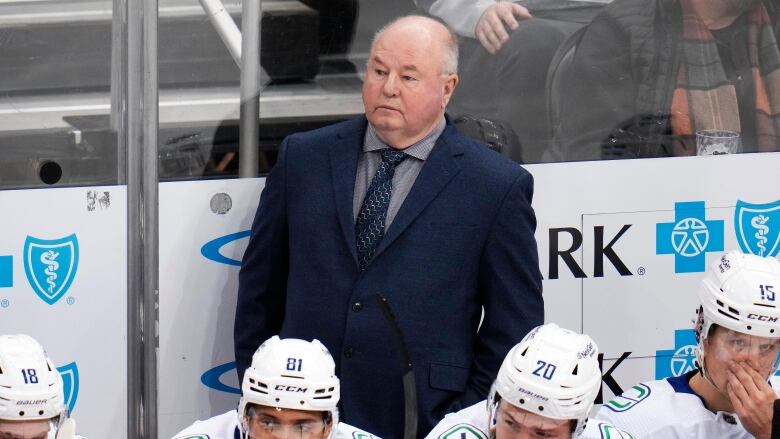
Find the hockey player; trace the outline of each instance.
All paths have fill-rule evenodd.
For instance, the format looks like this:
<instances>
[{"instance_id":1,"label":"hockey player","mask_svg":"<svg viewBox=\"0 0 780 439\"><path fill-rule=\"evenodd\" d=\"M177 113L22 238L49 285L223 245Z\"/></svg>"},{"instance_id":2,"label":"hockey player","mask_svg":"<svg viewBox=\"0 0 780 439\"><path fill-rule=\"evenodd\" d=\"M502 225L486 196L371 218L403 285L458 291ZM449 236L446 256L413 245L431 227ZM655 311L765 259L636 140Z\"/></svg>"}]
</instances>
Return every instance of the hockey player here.
<instances>
[{"instance_id":1,"label":"hockey player","mask_svg":"<svg viewBox=\"0 0 780 439\"><path fill-rule=\"evenodd\" d=\"M599 438L628 439L633 437L608 424L588 421L588 414L598 393L601 383L597 347L590 337L564 329L553 323L548 323L534 329L507 354L490 391L488 399L455 413L448 414L425 439L513 439L536 438L562 439L577 438Z\"/></svg>"},{"instance_id":2,"label":"hockey player","mask_svg":"<svg viewBox=\"0 0 780 439\"><path fill-rule=\"evenodd\" d=\"M256 438L337 439L370 439L375 437L361 430L339 421L337 406L340 394L339 380L335 374L335 363L327 349L316 339L310 342L292 338L284 339L274 336L262 344L253 355L251 366L245 372L242 385L242 394L237 409L204 421L198 421L173 437L177 439L237 439Z\"/></svg>"},{"instance_id":3,"label":"hockey player","mask_svg":"<svg viewBox=\"0 0 780 439\"><path fill-rule=\"evenodd\" d=\"M75 421L71 419L64 401L63 384L62 378L40 344L29 335L0 335L0 439L75 439Z\"/></svg>"},{"instance_id":4,"label":"hockey player","mask_svg":"<svg viewBox=\"0 0 780 439\"><path fill-rule=\"evenodd\" d=\"M632 431L642 438L747 438L768 439L772 432L773 408L780 382L774 375L777 369L780 345L780 264L777 260L732 251L713 263L701 284L699 291L700 305L694 327L698 341L696 354L697 368L684 375L637 385L602 406L596 417Z\"/></svg>"}]
</instances>

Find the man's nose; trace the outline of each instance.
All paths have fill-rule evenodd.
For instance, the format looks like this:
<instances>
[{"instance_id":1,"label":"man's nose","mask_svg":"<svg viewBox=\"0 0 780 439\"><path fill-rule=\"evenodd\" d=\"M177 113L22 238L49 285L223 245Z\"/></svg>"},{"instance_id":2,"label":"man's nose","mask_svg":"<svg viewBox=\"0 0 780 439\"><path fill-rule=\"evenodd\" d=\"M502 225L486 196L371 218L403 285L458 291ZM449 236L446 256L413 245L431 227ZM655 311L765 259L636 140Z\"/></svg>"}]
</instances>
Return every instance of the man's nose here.
<instances>
[{"instance_id":1,"label":"man's nose","mask_svg":"<svg viewBox=\"0 0 780 439\"><path fill-rule=\"evenodd\" d=\"M754 367L754 368L760 364L761 350L759 345L755 344L750 344L736 352L733 359L736 361L747 364Z\"/></svg>"},{"instance_id":2,"label":"man's nose","mask_svg":"<svg viewBox=\"0 0 780 439\"><path fill-rule=\"evenodd\" d=\"M383 92L386 96L396 96L398 93L398 89L397 85L398 81L396 74L391 73L387 75L387 76L382 88Z\"/></svg>"},{"instance_id":3,"label":"man's nose","mask_svg":"<svg viewBox=\"0 0 780 439\"><path fill-rule=\"evenodd\" d=\"M273 432L273 439L301 439L302 435L294 426L282 426Z\"/></svg>"}]
</instances>

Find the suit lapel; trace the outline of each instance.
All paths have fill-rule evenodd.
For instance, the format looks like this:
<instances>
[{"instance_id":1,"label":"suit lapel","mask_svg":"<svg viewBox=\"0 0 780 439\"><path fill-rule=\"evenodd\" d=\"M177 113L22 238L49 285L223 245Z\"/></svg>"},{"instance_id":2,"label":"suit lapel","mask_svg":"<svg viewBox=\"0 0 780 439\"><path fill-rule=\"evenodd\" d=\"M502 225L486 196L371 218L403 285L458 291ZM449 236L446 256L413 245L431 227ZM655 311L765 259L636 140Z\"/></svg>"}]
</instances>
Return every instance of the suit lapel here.
<instances>
[{"instance_id":1,"label":"suit lapel","mask_svg":"<svg viewBox=\"0 0 780 439\"><path fill-rule=\"evenodd\" d=\"M393 221L387 231L374 255L374 259L380 255L414 220L460 170L458 159L463 153L459 146L455 135L456 129L448 124L423 166L421 171Z\"/></svg>"},{"instance_id":2,"label":"suit lapel","mask_svg":"<svg viewBox=\"0 0 780 439\"><path fill-rule=\"evenodd\" d=\"M331 173L336 203L336 208L343 234L355 262L357 265L357 257L353 213L353 201L358 155L363 143L366 124L365 118L357 118L351 128L337 134L336 139L329 152L330 157Z\"/></svg>"}]
</instances>

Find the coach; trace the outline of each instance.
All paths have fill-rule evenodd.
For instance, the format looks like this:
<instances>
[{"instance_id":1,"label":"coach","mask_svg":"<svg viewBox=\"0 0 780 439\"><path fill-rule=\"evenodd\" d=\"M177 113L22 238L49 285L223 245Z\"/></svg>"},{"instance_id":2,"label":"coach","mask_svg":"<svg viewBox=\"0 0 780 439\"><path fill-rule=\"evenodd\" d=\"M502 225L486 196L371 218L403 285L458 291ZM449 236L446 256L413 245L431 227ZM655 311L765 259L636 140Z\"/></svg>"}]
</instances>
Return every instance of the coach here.
<instances>
[{"instance_id":1,"label":"coach","mask_svg":"<svg viewBox=\"0 0 780 439\"><path fill-rule=\"evenodd\" d=\"M234 337L239 376L243 374L260 342L273 335L320 340L333 352L341 379L342 420L388 439L401 438L404 421L403 386L394 332L374 298L378 292L388 299L408 344L418 392L419 437L423 437L444 414L483 400L506 352L532 328L543 323L543 304L534 231L536 223L531 204L534 183L530 174L516 164L459 133L444 117L445 107L457 84L457 41L450 31L433 19L412 16L396 20L375 36L363 87L364 117L286 138L262 194L240 273Z\"/></svg>"}]
</instances>

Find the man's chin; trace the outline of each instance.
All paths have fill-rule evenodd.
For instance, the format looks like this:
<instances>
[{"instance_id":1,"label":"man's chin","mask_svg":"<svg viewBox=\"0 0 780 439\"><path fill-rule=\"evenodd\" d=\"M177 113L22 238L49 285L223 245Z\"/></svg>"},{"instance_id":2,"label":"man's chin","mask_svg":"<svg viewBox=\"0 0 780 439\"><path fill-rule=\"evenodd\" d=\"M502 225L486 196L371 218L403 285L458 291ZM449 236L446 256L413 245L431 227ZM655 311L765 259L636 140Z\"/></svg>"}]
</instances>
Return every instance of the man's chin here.
<instances>
[{"instance_id":1,"label":"man's chin","mask_svg":"<svg viewBox=\"0 0 780 439\"><path fill-rule=\"evenodd\" d=\"M376 113L371 118L370 116L369 121L376 130L380 132L390 132L400 130L403 126L403 121L400 115L396 116L392 115L377 115Z\"/></svg>"}]
</instances>

